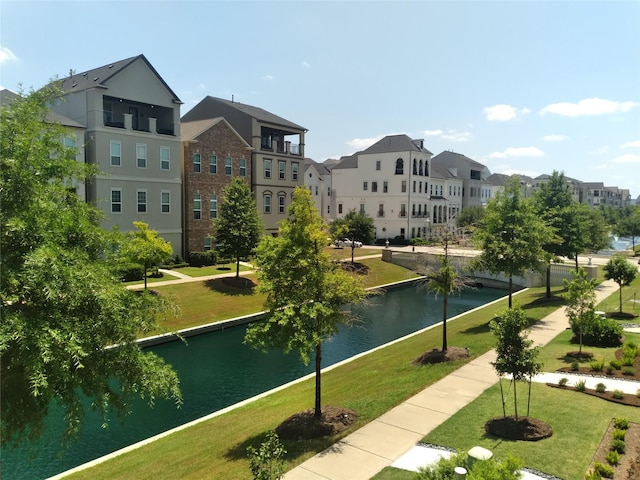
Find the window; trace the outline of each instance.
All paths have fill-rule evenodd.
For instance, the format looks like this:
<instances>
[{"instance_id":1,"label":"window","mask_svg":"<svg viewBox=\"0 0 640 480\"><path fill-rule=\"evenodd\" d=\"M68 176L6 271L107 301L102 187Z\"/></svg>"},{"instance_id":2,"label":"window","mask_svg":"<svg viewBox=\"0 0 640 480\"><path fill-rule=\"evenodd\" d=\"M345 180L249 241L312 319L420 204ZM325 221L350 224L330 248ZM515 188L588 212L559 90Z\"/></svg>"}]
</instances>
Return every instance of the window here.
<instances>
[{"instance_id":1,"label":"window","mask_svg":"<svg viewBox=\"0 0 640 480\"><path fill-rule=\"evenodd\" d=\"M381 170L381 162L380 160L376 160L376 169L377 171Z\"/></svg>"},{"instance_id":2,"label":"window","mask_svg":"<svg viewBox=\"0 0 640 480\"><path fill-rule=\"evenodd\" d=\"M169 147L160 147L160 153L161 169L164 170L169 170L170 168L170 151Z\"/></svg>"},{"instance_id":3,"label":"window","mask_svg":"<svg viewBox=\"0 0 640 480\"><path fill-rule=\"evenodd\" d=\"M422 176L423 174L423 160L420 160L419 163L419 175Z\"/></svg>"},{"instance_id":4,"label":"window","mask_svg":"<svg viewBox=\"0 0 640 480\"><path fill-rule=\"evenodd\" d=\"M193 172L196 173L200 173L201 171L201 157L200 153L194 153L193 156Z\"/></svg>"},{"instance_id":5,"label":"window","mask_svg":"<svg viewBox=\"0 0 640 480\"><path fill-rule=\"evenodd\" d=\"M217 218L218 208L218 202L217 195L213 194L210 197L209 203L210 207L210 218L213 219Z\"/></svg>"},{"instance_id":6,"label":"window","mask_svg":"<svg viewBox=\"0 0 640 480\"><path fill-rule=\"evenodd\" d=\"M319 192L319 188L317 184L315 187L315 196L318 196Z\"/></svg>"},{"instance_id":7,"label":"window","mask_svg":"<svg viewBox=\"0 0 640 480\"><path fill-rule=\"evenodd\" d=\"M76 138L74 137L69 136L65 136L63 140L63 144L64 148L74 149L74 151L77 147Z\"/></svg>"},{"instance_id":8,"label":"window","mask_svg":"<svg viewBox=\"0 0 640 480\"><path fill-rule=\"evenodd\" d=\"M378 217L384 217L384 204L379 204L378 215Z\"/></svg>"},{"instance_id":9,"label":"window","mask_svg":"<svg viewBox=\"0 0 640 480\"><path fill-rule=\"evenodd\" d=\"M111 213L122 213L122 189L111 189Z\"/></svg>"},{"instance_id":10,"label":"window","mask_svg":"<svg viewBox=\"0 0 640 480\"><path fill-rule=\"evenodd\" d=\"M212 239L209 237L205 237L204 240L203 250L206 251L210 251L212 248Z\"/></svg>"},{"instance_id":11,"label":"window","mask_svg":"<svg viewBox=\"0 0 640 480\"><path fill-rule=\"evenodd\" d=\"M419 184L419 193L422 193L422 181L420 181Z\"/></svg>"},{"instance_id":12,"label":"window","mask_svg":"<svg viewBox=\"0 0 640 480\"><path fill-rule=\"evenodd\" d=\"M403 159L399 158L396 161L395 174L403 174Z\"/></svg>"},{"instance_id":13,"label":"window","mask_svg":"<svg viewBox=\"0 0 640 480\"><path fill-rule=\"evenodd\" d=\"M371 187L371 191L373 192L377 192L377 181L373 181Z\"/></svg>"},{"instance_id":14,"label":"window","mask_svg":"<svg viewBox=\"0 0 640 480\"><path fill-rule=\"evenodd\" d=\"M388 193L388 183L389 182L385 181L383 183L383 193Z\"/></svg>"},{"instance_id":15,"label":"window","mask_svg":"<svg viewBox=\"0 0 640 480\"><path fill-rule=\"evenodd\" d=\"M140 213L146 213L147 211L147 194L146 190L137 190L137 212Z\"/></svg>"},{"instance_id":16,"label":"window","mask_svg":"<svg viewBox=\"0 0 640 480\"><path fill-rule=\"evenodd\" d=\"M230 157L226 157L225 162L225 175L230 176L232 175L232 158Z\"/></svg>"},{"instance_id":17,"label":"window","mask_svg":"<svg viewBox=\"0 0 640 480\"><path fill-rule=\"evenodd\" d=\"M136 164L137 168L147 168L147 144L136 144Z\"/></svg>"},{"instance_id":18,"label":"window","mask_svg":"<svg viewBox=\"0 0 640 480\"><path fill-rule=\"evenodd\" d=\"M416 205L414 204L412 204L412 216L415 216L416 214Z\"/></svg>"},{"instance_id":19,"label":"window","mask_svg":"<svg viewBox=\"0 0 640 480\"><path fill-rule=\"evenodd\" d=\"M202 207L201 202L202 204L201 198L201 194L194 194L193 207L193 218L196 220L202 219L201 218Z\"/></svg>"},{"instance_id":20,"label":"window","mask_svg":"<svg viewBox=\"0 0 640 480\"><path fill-rule=\"evenodd\" d=\"M297 181L298 179L298 174L299 164L296 162L292 162L292 179L293 181Z\"/></svg>"},{"instance_id":21,"label":"window","mask_svg":"<svg viewBox=\"0 0 640 480\"><path fill-rule=\"evenodd\" d=\"M344 204L340 203L338 205L338 214L342 214L343 212L343 205Z\"/></svg>"},{"instance_id":22,"label":"window","mask_svg":"<svg viewBox=\"0 0 640 480\"><path fill-rule=\"evenodd\" d=\"M403 239L405 235L405 228L401 228L400 230L400 234Z\"/></svg>"},{"instance_id":23,"label":"window","mask_svg":"<svg viewBox=\"0 0 640 480\"><path fill-rule=\"evenodd\" d=\"M269 159L264 159L264 177L267 178L271 178L271 160Z\"/></svg>"},{"instance_id":24,"label":"window","mask_svg":"<svg viewBox=\"0 0 640 480\"><path fill-rule=\"evenodd\" d=\"M264 194L263 197L263 210L265 214L270 214L271 212L271 201L272 197L271 194Z\"/></svg>"},{"instance_id":25,"label":"window","mask_svg":"<svg viewBox=\"0 0 640 480\"><path fill-rule=\"evenodd\" d=\"M331 189L329 186L327 189L327 196L330 197L331 195Z\"/></svg>"},{"instance_id":26,"label":"window","mask_svg":"<svg viewBox=\"0 0 640 480\"><path fill-rule=\"evenodd\" d=\"M361 203L360 205L359 212L362 214L366 213L365 212L365 204Z\"/></svg>"},{"instance_id":27,"label":"window","mask_svg":"<svg viewBox=\"0 0 640 480\"><path fill-rule=\"evenodd\" d=\"M210 155L209 158L209 173L212 174L217 174L217 156L215 155Z\"/></svg>"},{"instance_id":28,"label":"window","mask_svg":"<svg viewBox=\"0 0 640 480\"><path fill-rule=\"evenodd\" d=\"M413 174L416 175L417 175L418 172L417 167L417 161L415 158L413 161Z\"/></svg>"},{"instance_id":29,"label":"window","mask_svg":"<svg viewBox=\"0 0 640 480\"><path fill-rule=\"evenodd\" d=\"M402 203L400 206L400 217L406 217L406 204Z\"/></svg>"},{"instance_id":30,"label":"window","mask_svg":"<svg viewBox=\"0 0 640 480\"><path fill-rule=\"evenodd\" d=\"M246 160L245 158L241 158L239 163L240 163L239 169L239 173L241 177L245 177L246 175Z\"/></svg>"},{"instance_id":31,"label":"window","mask_svg":"<svg viewBox=\"0 0 640 480\"><path fill-rule=\"evenodd\" d=\"M412 187L412 192L415 193L416 193L416 182L414 179Z\"/></svg>"},{"instance_id":32,"label":"window","mask_svg":"<svg viewBox=\"0 0 640 480\"><path fill-rule=\"evenodd\" d=\"M286 210L285 206L286 196L285 194L279 194L278 197L278 213L283 214L284 214Z\"/></svg>"},{"instance_id":33,"label":"window","mask_svg":"<svg viewBox=\"0 0 640 480\"><path fill-rule=\"evenodd\" d=\"M424 169L424 174L425 176L429 176L428 162L429 161L425 160Z\"/></svg>"},{"instance_id":34,"label":"window","mask_svg":"<svg viewBox=\"0 0 640 480\"><path fill-rule=\"evenodd\" d=\"M110 150L111 166L121 166L121 141L110 141Z\"/></svg>"},{"instance_id":35,"label":"window","mask_svg":"<svg viewBox=\"0 0 640 480\"><path fill-rule=\"evenodd\" d=\"M161 212L164 213L170 213L170 192L168 191L162 191L161 194Z\"/></svg>"},{"instance_id":36,"label":"window","mask_svg":"<svg viewBox=\"0 0 640 480\"><path fill-rule=\"evenodd\" d=\"M406 193L407 191L407 182L406 180L402 180L401 185L401 191L402 193Z\"/></svg>"},{"instance_id":37,"label":"window","mask_svg":"<svg viewBox=\"0 0 640 480\"><path fill-rule=\"evenodd\" d=\"M368 183L369 182L365 181L363 183L363 190L366 191L368 190Z\"/></svg>"},{"instance_id":38,"label":"window","mask_svg":"<svg viewBox=\"0 0 640 480\"><path fill-rule=\"evenodd\" d=\"M285 179L286 171L286 162L284 161L278 161L278 166L279 178L280 180L284 180Z\"/></svg>"}]
</instances>

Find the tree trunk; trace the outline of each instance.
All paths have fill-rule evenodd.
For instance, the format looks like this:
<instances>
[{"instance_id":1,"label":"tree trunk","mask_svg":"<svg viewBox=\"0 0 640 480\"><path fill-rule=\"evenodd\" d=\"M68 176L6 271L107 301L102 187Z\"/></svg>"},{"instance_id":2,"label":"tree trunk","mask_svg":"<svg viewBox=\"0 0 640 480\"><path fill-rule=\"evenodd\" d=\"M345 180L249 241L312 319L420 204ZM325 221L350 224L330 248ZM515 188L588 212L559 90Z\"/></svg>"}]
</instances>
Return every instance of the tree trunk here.
<instances>
[{"instance_id":1,"label":"tree trunk","mask_svg":"<svg viewBox=\"0 0 640 480\"><path fill-rule=\"evenodd\" d=\"M239 273L240 261L240 257L237 257L236 262L236 279L239 279Z\"/></svg>"},{"instance_id":2,"label":"tree trunk","mask_svg":"<svg viewBox=\"0 0 640 480\"><path fill-rule=\"evenodd\" d=\"M506 409L505 404L504 393L502 383L502 377L500 377L499 381L501 394L501 398L503 411L503 417L506 417Z\"/></svg>"},{"instance_id":3,"label":"tree trunk","mask_svg":"<svg viewBox=\"0 0 640 480\"><path fill-rule=\"evenodd\" d=\"M513 282L511 274L509 277L509 289L508 304L508 308L511 309L512 307L512 300L513 286Z\"/></svg>"},{"instance_id":4,"label":"tree trunk","mask_svg":"<svg viewBox=\"0 0 640 480\"><path fill-rule=\"evenodd\" d=\"M315 364L315 407L314 416L316 419L320 419L322 415L321 410L321 360L322 356L321 349L321 345L320 343L316 345Z\"/></svg>"},{"instance_id":5,"label":"tree trunk","mask_svg":"<svg viewBox=\"0 0 640 480\"><path fill-rule=\"evenodd\" d=\"M353 265L354 261L355 243L354 241L353 241L352 240L351 253L351 262Z\"/></svg>"},{"instance_id":6,"label":"tree trunk","mask_svg":"<svg viewBox=\"0 0 640 480\"><path fill-rule=\"evenodd\" d=\"M549 299L551 298L551 273L550 262L547 266L546 271L546 298Z\"/></svg>"},{"instance_id":7,"label":"tree trunk","mask_svg":"<svg viewBox=\"0 0 640 480\"><path fill-rule=\"evenodd\" d=\"M622 285L620 285L619 288L619 312L622 313L622 303L623 305L622 296Z\"/></svg>"},{"instance_id":8,"label":"tree trunk","mask_svg":"<svg viewBox=\"0 0 640 480\"><path fill-rule=\"evenodd\" d=\"M515 379L513 379L514 393L514 409L516 422L518 420L518 416L517 397L517 383Z\"/></svg>"},{"instance_id":9,"label":"tree trunk","mask_svg":"<svg viewBox=\"0 0 640 480\"><path fill-rule=\"evenodd\" d=\"M442 332L442 352L446 352L448 347L447 340L447 318L448 296L448 291L445 290L443 298L443 309Z\"/></svg>"},{"instance_id":10,"label":"tree trunk","mask_svg":"<svg viewBox=\"0 0 640 480\"><path fill-rule=\"evenodd\" d=\"M146 291L147 287L147 272L148 270L147 265L145 262L144 269L144 288Z\"/></svg>"},{"instance_id":11,"label":"tree trunk","mask_svg":"<svg viewBox=\"0 0 640 480\"><path fill-rule=\"evenodd\" d=\"M577 273L579 269L578 259L578 255L576 252L575 259L575 269Z\"/></svg>"}]
</instances>

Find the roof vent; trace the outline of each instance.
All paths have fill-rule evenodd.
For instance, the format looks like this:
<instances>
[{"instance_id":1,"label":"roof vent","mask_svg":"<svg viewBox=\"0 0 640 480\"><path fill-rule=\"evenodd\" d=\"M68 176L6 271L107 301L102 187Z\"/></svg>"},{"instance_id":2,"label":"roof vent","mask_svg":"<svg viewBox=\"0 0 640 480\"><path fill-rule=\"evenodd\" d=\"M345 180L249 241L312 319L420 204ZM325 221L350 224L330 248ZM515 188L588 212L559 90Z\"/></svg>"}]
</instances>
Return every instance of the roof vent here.
<instances>
[{"instance_id":1,"label":"roof vent","mask_svg":"<svg viewBox=\"0 0 640 480\"><path fill-rule=\"evenodd\" d=\"M73 83L71 87L73 88L77 86L77 83Z\"/></svg>"},{"instance_id":2,"label":"roof vent","mask_svg":"<svg viewBox=\"0 0 640 480\"><path fill-rule=\"evenodd\" d=\"M88 75L88 73L86 72L82 74L82 76L87 77Z\"/></svg>"},{"instance_id":3,"label":"roof vent","mask_svg":"<svg viewBox=\"0 0 640 480\"><path fill-rule=\"evenodd\" d=\"M94 77L94 79L92 80L97 81L99 77Z\"/></svg>"},{"instance_id":4,"label":"roof vent","mask_svg":"<svg viewBox=\"0 0 640 480\"><path fill-rule=\"evenodd\" d=\"M114 65L112 64L108 66L109 69L113 68Z\"/></svg>"}]
</instances>

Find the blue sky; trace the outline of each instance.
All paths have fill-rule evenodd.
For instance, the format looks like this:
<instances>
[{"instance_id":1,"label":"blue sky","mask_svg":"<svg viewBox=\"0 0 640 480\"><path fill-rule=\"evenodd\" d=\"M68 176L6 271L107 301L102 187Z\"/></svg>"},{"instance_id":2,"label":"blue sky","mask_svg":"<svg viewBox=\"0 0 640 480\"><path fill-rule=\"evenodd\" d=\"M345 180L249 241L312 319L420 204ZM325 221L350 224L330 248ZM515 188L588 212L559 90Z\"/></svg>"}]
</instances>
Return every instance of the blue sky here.
<instances>
[{"instance_id":1,"label":"blue sky","mask_svg":"<svg viewBox=\"0 0 640 480\"><path fill-rule=\"evenodd\" d=\"M427 148L436 155L446 149L462 153L488 166L492 173L522 173L533 176L558 170L581 181L602 181L607 185L629 188L634 199L640 195L640 1L567 2L519 1L416 1L412 2L352 1L226 2L212 1L0 1L0 85L16 91L19 84L37 89L54 76L66 76L70 69L79 72L143 53L183 102L182 115L207 94L259 106L307 128L306 155L319 162L364 149L386 134L405 133L414 138L424 138Z\"/></svg>"}]
</instances>

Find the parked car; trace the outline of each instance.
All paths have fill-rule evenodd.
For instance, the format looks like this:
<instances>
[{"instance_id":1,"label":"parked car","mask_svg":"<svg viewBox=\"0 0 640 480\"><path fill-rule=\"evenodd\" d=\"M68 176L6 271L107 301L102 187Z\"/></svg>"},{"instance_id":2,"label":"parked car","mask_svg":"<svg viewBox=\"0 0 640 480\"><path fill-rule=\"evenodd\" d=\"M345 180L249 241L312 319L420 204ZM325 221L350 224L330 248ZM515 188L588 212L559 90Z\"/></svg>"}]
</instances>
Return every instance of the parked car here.
<instances>
[{"instance_id":1,"label":"parked car","mask_svg":"<svg viewBox=\"0 0 640 480\"><path fill-rule=\"evenodd\" d=\"M336 246L341 247L347 247L351 248L353 244L354 246L358 248L363 246L362 242L358 241L353 241L347 238L343 238L336 241Z\"/></svg>"}]
</instances>

